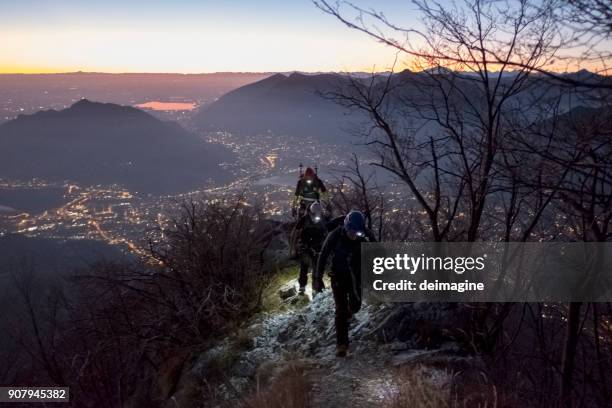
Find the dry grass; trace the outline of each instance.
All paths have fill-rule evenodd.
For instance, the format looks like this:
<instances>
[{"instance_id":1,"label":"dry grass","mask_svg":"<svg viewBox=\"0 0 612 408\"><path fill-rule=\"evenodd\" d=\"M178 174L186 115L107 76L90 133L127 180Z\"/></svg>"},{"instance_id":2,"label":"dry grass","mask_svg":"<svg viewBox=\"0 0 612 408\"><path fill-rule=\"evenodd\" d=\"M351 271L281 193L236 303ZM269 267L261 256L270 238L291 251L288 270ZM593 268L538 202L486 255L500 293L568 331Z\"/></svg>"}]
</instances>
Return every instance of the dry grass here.
<instances>
[{"instance_id":1,"label":"dry grass","mask_svg":"<svg viewBox=\"0 0 612 408\"><path fill-rule=\"evenodd\" d=\"M397 387L387 399L384 405L385 408L452 408L450 391L448 386L437 384L430 374L422 367L405 367L400 370L398 374Z\"/></svg>"},{"instance_id":2,"label":"dry grass","mask_svg":"<svg viewBox=\"0 0 612 408\"><path fill-rule=\"evenodd\" d=\"M385 401L384 408L498 408L497 397L494 388L480 384L461 384L468 387L470 392L457 395L452 386L458 378L451 374L421 366L415 367L404 367L398 372L397 387Z\"/></svg>"},{"instance_id":3,"label":"dry grass","mask_svg":"<svg viewBox=\"0 0 612 408\"><path fill-rule=\"evenodd\" d=\"M250 397L245 398L244 402L244 406L248 408L308 408L311 404L310 391L312 385L307 375L304 367L297 364L289 364L286 368L279 372L277 376L263 389L256 390Z\"/></svg>"},{"instance_id":4,"label":"dry grass","mask_svg":"<svg viewBox=\"0 0 612 408\"><path fill-rule=\"evenodd\" d=\"M283 286L293 279L296 279L299 275L299 269L295 266L291 266L279 270L271 276L271 279L264 291L262 295L262 300L260 308L260 311L264 313L271 313L283 311L287 309L287 306L278 295L278 290Z\"/></svg>"}]
</instances>

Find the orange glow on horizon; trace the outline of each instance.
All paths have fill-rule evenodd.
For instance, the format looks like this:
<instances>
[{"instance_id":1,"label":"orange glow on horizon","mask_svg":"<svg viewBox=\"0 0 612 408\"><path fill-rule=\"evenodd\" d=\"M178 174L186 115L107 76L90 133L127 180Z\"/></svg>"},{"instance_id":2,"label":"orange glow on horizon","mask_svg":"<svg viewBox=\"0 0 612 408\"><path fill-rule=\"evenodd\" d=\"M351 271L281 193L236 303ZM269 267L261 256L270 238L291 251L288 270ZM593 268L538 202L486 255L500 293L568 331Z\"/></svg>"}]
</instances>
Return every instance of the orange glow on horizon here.
<instances>
[{"instance_id":1,"label":"orange glow on horizon","mask_svg":"<svg viewBox=\"0 0 612 408\"><path fill-rule=\"evenodd\" d=\"M118 68L112 69L87 67L50 67L14 65L4 65L0 64L0 74L4 75L15 74L13 75L26 74L34 75L74 73L78 72L89 73L130 74L162 74L166 73L171 74L207 74L223 72L247 73L254 72L291 72L295 71L311 73L322 72L356 72L379 73L389 72L391 67L382 68L383 65L373 67L369 66L349 67L326 71L302 70L296 67L295 69L269 70L249 70L245 69L231 70L190 70L186 71L162 70L137 70L126 68ZM400 69L401 70L408 68L407 64Z\"/></svg>"},{"instance_id":2,"label":"orange glow on horizon","mask_svg":"<svg viewBox=\"0 0 612 408\"><path fill-rule=\"evenodd\" d=\"M184 74L206 74L222 72L235 72L239 73L256 72L288 72L297 71L309 73L324 72L349 72L382 73L389 72L392 68L391 64L382 64L369 66L365 65L345 66L336 69L322 70L302 70L297 67L290 69L266 70L241 69L229 70L179 70L131 69L128 67L108 67L58 66L30 65L20 64L4 64L0 63L0 74L4 75L15 74L37 74L41 75L48 74L77 73L75 72L94 73L125 74L156 74L161 73ZM573 64L568 66L567 64L556 64L542 68L552 72L559 73L574 72L584 69L603 75L612 75L612 69L602 69L601 65L594 63L588 64ZM417 72L428 69L427 67L419 66L411 62L406 62L402 63L398 62L392 71L398 72L408 69L414 72ZM491 69L490 72L498 72L498 69ZM511 71L515 69L510 68L505 71ZM457 71L466 71L465 68Z\"/></svg>"},{"instance_id":3,"label":"orange glow on horizon","mask_svg":"<svg viewBox=\"0 0 612 408\"><path fill-rule=\"evenodd\" d=\"M77 70L72 70L68 68L49 67L43 66L31 66L15 64L0 64L0 74L52 74L79 71Z\"/></svg>"}]
</instances>

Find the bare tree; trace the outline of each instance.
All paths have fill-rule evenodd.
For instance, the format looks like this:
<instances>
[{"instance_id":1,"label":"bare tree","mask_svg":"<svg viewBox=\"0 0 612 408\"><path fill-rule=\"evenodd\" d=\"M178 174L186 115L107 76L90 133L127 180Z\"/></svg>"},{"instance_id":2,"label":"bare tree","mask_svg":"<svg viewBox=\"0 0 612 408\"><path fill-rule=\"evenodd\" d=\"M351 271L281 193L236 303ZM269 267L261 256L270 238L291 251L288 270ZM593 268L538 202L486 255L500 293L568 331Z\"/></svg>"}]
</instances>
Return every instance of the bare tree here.
<instances>
[{"instance_id":1,"label":"bare tree","mask_svg":"<svg viewBox=\"0 0 612 408\"><path fill-rule=\"evenodd\" d=\"M571 21L577 25L576 29L580 30L592 38L597 36L608 37L612 35L612 3L606 0L566 0L569 11L569 17Z\"/></svg>"},{"instance_id":2,"label":"bare tree","mask_svg":"<svg viewBox=\"0 0 612 408\"><path fill-rule=\"evenodd\" d=\"M15 279L23 305L21 319L28 323L13 333L22 351L27 357L21 367L14 367L15 377L29 384L51 383L71 386L74 405L88 407L115 407L129 405L151 405L158 396L154 393L160 369L170 356L187 355L212 337L230 329L232 321L247 316L256 311L261 301L261 294L271 273L263 265L263 253L274 235L277 224L265 219L259 209L237 197L231 204L219 203L186 202L168 227L151 233L150 258L158 260L157 264L101 262L78 272L67 281L72 294L68 299L59 291L35 291L33 274L21 273ZM136 395L143 395L143 401L133 402Z\"/></svg>"},{"instance_id":3,"label":"bare tree","mask_svg":"<svg viewBox=\"0 0 612 408\"><path fill-rule=\"evenodd\" d=\"M447 10L435 2L416 2L423 16L425 31L416 33L422 38L426 38L425 45L417 50L369 31L363 22L359 28L395 47L411 59L411 63L419 72L405 72L384 77L374 77L368 83L354 78L348 88L328 95L348 107L364 111L370 116L373 127L367 131L371 139L369 143L379 154L380 160L376 165L390 171L405 183L427 217L432 238L436 241L454 239L473 241L479 238L483 215L498 172L496 165L510 135L509 124L516 110L524 109L528 93L541 83L529 74L550 65L557 49L553 16L525 2L519 2L514 16L499 11L490 1L467 2L465 10ZM365 14L402 32L413 33L412 29L400 29L387 21L381 14L352 7L359 10L361 22ZM318 6L348 23L336 6L321 1Z\"/></svg>"},{"instance_id":4,"label":"bare tree","mask_svg":"<svg viewBox=\"0 0 612 408\"><path fill-rule=\"evenodd\" d=\"M580 66L583 61L591 65L598 60L601 66L597 71L607 74L606 63L612 56L608 50L598 48L600 37L585 36L585 26L571 27L566 26L568 1L560 0L531 1L523 0L492 1L488 0L463 0L459 5L433 1L413 0L418 18L423 20L424 26L403 26L389 19L384 12L368 8L360 7L349 1L312 0L314 4L323 11L334 16L350 28L363 32L381 43L391 46L410 59L426 61L430 67L442 66L451 69L474 70L465 63L477 58L489 71L522 70L539 74L563 84L576 87L612 89L612 83L605 78L580 78L564 75L557 72L559 66ZM446 30L443 37L431 36L432 31ZM536 61L530 53L535 48L539 50ZM540 24L540 31L528 29ZM605 23L602 18L597 18L598 24ZM584 52L585 47L589 49L588 53Z\"/></svg>"},{"instance_id":5,"label":"bare tree","mask_svg":"<svg viewBox=\"0 0 612 408\"><path fill-rule=\"evenodd\" d=\"M370 147L379 155L375 164L396 176L410 192L428 232L426 240L495 240L516 241L564 239L594 241L610 240L610 177L609 124L601 124L610 118L609 110L601 110L610 84L609 79L560 74L549 71L560 61L585 61L595 54L565 54L580 45L596 45L578 30L560 23L558 10L566 10L567 2L503 1L469 0L455 6L436 2L414 1L422 25L402 27L389 20L382 12L359 7L349 2L318 1L317 6L346 24L397 50L400 58L404 58L413 70L375 76L368 81L353 77L347 86L327 95L347 107L368 113L371 125L365 132ZM566 407L578 401L606 401L608 382L600 373L596 382L583 366L596 353L598 372L606 372L610 346L595 339L606 319L590 312L596 308L576 303L566 305L526 305L498 304L478 306L472 333L478 336L477 347L503 359L512 353L525 352L523 337L538 341L544 362L539 367L530 359L520 370L525 375L557 368L558 376L548 376L546 390L557 393ZM578 129L565 115L579 104L599 108L598 113L584 116L586 106L572 113L587 119ZM593 320L588 336L585 328L590 315ZM533 387L544 387L534 375ZM549 321L542 316L555 309ZM575 88L561 89L559 83ZM586 95L584 88L597 91Z\"/></svg>"}]
</instances>

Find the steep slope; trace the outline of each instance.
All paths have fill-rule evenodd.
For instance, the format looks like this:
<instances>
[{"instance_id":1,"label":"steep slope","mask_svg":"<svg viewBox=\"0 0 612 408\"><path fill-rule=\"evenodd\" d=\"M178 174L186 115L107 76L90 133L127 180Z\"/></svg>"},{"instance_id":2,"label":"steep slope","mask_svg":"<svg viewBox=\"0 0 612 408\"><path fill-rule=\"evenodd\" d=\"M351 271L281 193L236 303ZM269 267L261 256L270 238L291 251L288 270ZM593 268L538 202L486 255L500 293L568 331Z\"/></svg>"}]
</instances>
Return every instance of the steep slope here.
<instances>
[{"instance_id":1,"label":"steep slope","mask_svg":"<svg viewBox=\"0 0 612 408\"><path fill-rule=\"evenodd\" d=\"M229 179L230 175L219 167L220 162L233 161L233 155L224 148L201 141L175 123L161 121L138 109L112 104L105 104L81 100L69 108L61 111L42 111L32 115L23 115L0 126L0 176L9 178L28 179L35 177L51 180L71 180L86 184L121 184L131 190L149 193L175 193L201 186L208 181L222 182Z\"/></svg>"},{"instance_id":2,"label":"steep slope","mask_svg":"<svg viewBox=\"0 0 612 408\"><path fill-rule=\"evenodd\" d=\"M255 83L244 86L226 94L214 103L203 108L194 119L197 126L204 129L215 130L226 130L236 133L254 134L271 132L279 135L286 134L294 136L314 138L319 141L334 141L348 137L346 130L358 120L358 116L353 114L333 101L325 98L322 94L346 85L346 78L339 75L331 74L307 75L296 73L287 76L278 74Z\"/></svg>"},{"instance_id":3,"label":"steep slope","mask_svg":"<svg viewBox=\"0 0 612 408\"><path fill-rule=\"evenodd\" d=\"M165 382L171 377L175 383L162 383L164 389L169 390L160 406L197 406L194 400L203 406L218 406L246 401L248 406L285 406L327 408L346 406L361 408L376 406L411 406L393 404L395 397L403 393L402 386L406 379L402 374L408 371L418 376L417 381L409 384L420 398L413 406L448 406L444 405L418 405L425 402L431 403L424 391L435 394L440 402L449 399L454 370L465 370L482 365L480 359L465 352L462 345L448 338L437 344L424 345L419 325L435 328L441 323L449 328L456 324L457 313L442 304L407 304L401 311L389 305L364 304L360 312L354 316L350 330L351 346L348 358L335 357L334 301L330 289L310 300L296 294L297 279L289 279L278 293L284 299L278 310L271 310L246 322L237 335L221 339L205 351L193 354L184 364L177 366L174 375L164 377ZM266 392L267 388L275 390L274 384L282 384L283 392ZM222 383L214 383L215 376L222 369ZM291 395L297 392L298 403L292 404ZM298 381L305 381L307 389L296 386ZM303 378L283 378L297 375ZM398 330L404 332L398 337Z\"/></svg>"}]
</instances>

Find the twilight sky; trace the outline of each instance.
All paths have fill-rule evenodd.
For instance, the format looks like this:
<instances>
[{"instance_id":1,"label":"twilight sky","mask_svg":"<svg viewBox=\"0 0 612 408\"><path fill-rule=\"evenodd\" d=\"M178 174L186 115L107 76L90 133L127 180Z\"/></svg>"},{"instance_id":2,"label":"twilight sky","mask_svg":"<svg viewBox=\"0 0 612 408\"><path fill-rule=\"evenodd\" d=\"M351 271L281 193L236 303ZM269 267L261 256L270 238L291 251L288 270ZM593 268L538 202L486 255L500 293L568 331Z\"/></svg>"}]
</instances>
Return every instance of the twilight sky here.
<instances>
[{"instance_id":1,"label":"twilight sky","mask_svg":"<svg viewBox=\"0 0 612 408\"><path fill-rule=\"evenodd\" d=\"M181 72L186 73L228 71L342 71L371 70L374 65L379 71L388 68L393 60L393 51L362 34L351 30L319 10L308 0L104 0L0 0L0 73L15 72L58 72L77 71L130 72ZM357 0L357 4L374 6L405 25L411 22L411 6L408 0Z\"/></svg>"}]
</instances>

